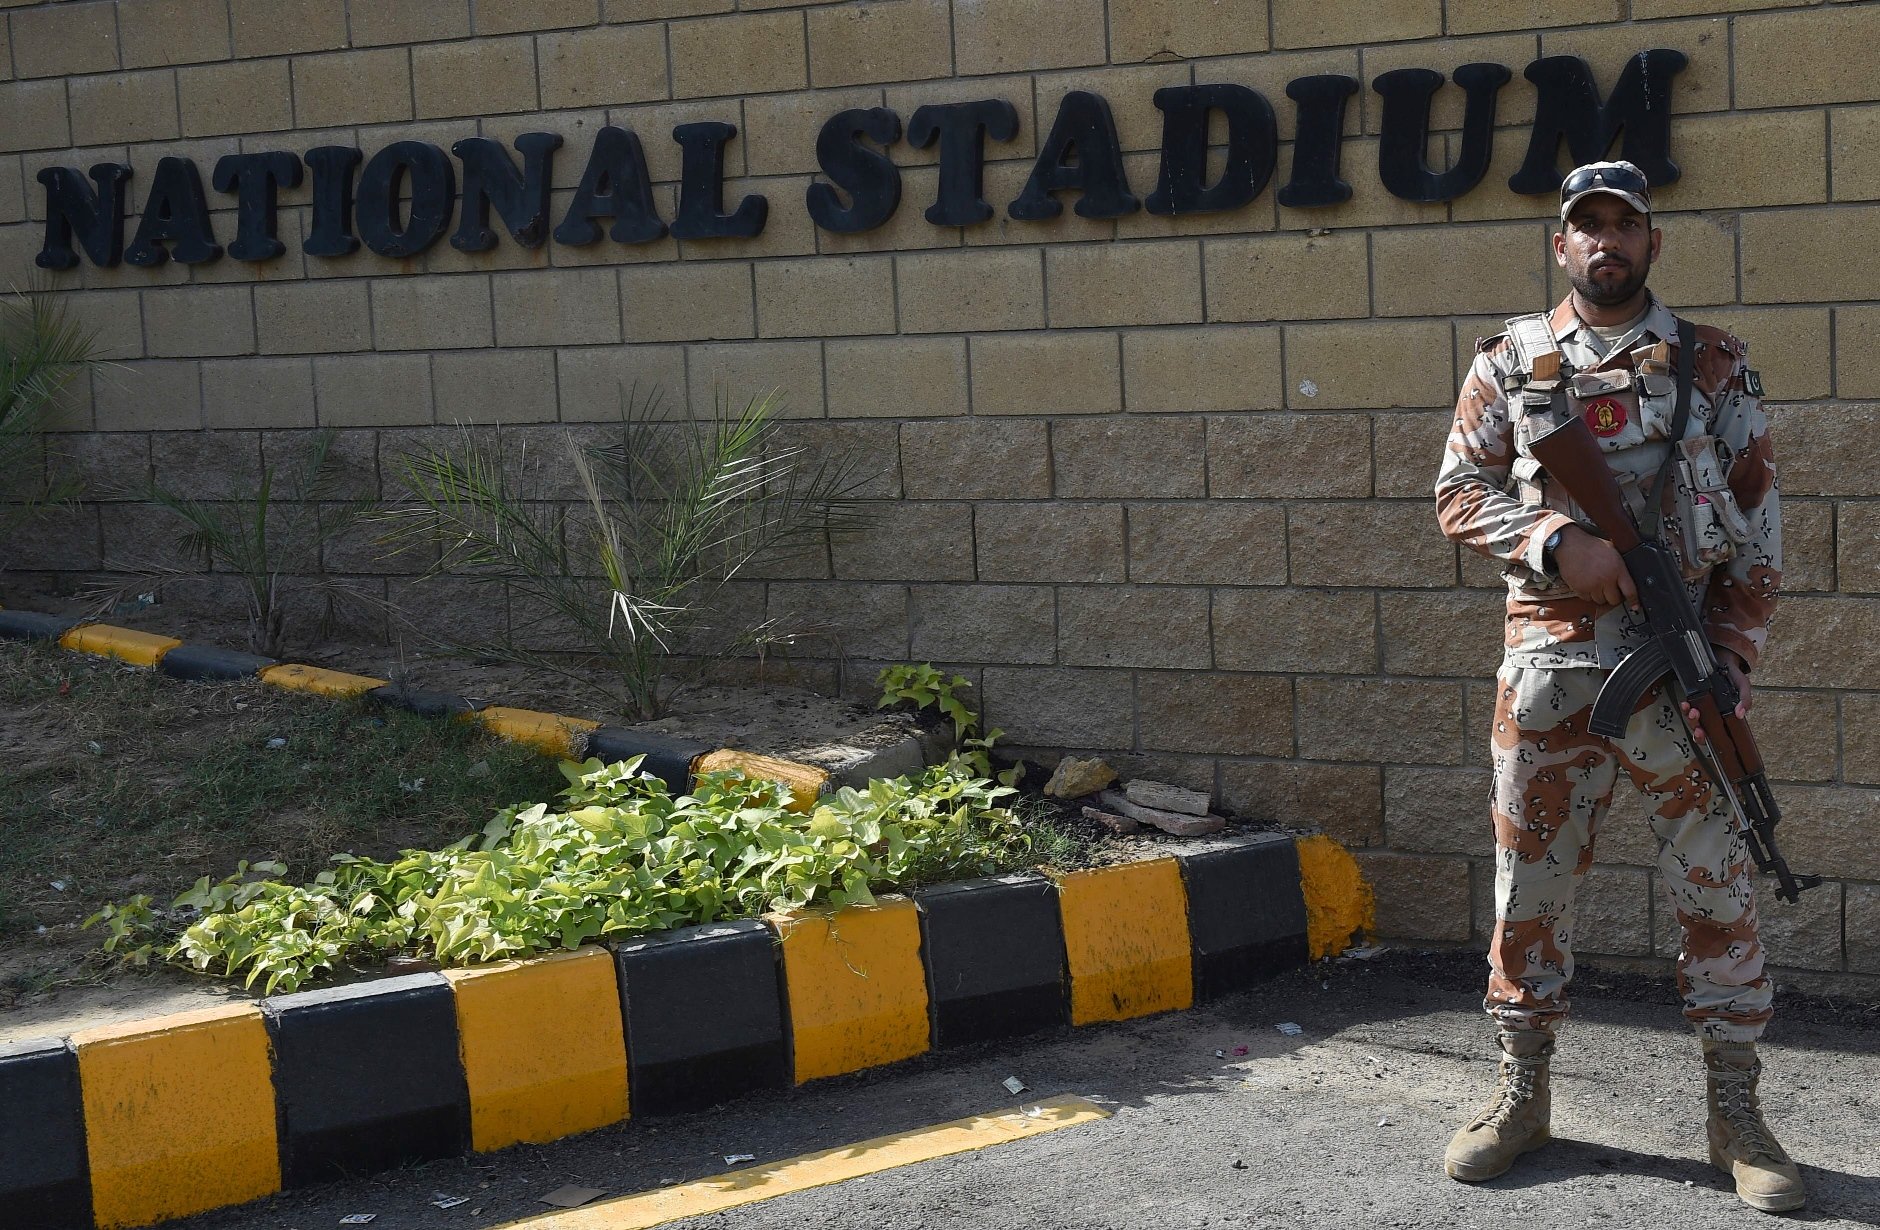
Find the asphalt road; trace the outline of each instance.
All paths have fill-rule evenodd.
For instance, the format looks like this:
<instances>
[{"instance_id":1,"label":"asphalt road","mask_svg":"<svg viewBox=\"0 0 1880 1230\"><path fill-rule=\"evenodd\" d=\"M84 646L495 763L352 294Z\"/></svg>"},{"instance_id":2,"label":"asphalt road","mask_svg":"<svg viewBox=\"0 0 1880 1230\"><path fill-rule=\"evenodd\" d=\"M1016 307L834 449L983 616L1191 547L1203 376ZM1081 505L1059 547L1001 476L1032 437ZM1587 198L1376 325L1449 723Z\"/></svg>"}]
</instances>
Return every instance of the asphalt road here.
<instances>
[{"instance_id":1,"label":"asphalt road","mask_svg":"<svg viewBox=\"0 0 1880 1230\"><path fill-rule=\"evenodd\" d=\"M1501 1179L1475 1188L1447 1180L1438 1161L1451 1130L1483 1099L1492 1079L1491 1040L1479 1010L1478 955L1390 953L1372 962L1302 971L1195 1011L931 1056L890 1070L818 1083L795 1093L755 1096L691 1118L630 1123L573 1140L330 1185L179 1223L191 1230L323 1230L350 1213L377 1213L374 1230L483 1230L552 1211L537 1198L568 1183L623 1195L726 1171L723 1154L754 1154L760 1163L1004 1108L1035 1097L1080 1093L1114 1112L1108 1119L671 1224L684 1230L1003 1228L1077 1230L1197 1227L1346 1227L1669 1226L1685 1230L1757 1224L1704 1159L1702 1071L1696 1044L1662 981L1583 973L1555 1069L1555 1142ZM1764 1095L1772 1125L1803 1165L1814 1199L1798 1219L1829 1226L1880 1226L1880 1012L1809 1003L1782 1010L1765 1043ZM430 1206L438 1193L472 1197L449 1211ZM1032 1091L1016 1099L999 1082L1015 1074ZM1279 1021L1304 1027L1296 1038L1276 1030Z\"/></svg>"}]
</instances>

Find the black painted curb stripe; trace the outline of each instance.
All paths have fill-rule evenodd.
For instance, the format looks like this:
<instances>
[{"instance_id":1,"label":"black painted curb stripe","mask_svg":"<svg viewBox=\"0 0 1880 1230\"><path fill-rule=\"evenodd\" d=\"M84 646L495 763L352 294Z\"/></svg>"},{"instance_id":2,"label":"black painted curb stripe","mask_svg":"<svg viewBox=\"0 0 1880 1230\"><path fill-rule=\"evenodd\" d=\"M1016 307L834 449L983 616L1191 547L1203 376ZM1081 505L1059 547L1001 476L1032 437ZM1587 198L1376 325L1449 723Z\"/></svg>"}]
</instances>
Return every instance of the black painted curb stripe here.
<instances>
[{"instance_id":1,"label":"black painted curb stripe","mask_svg":"<svg viewBox=\"0 0 1880 1230\"><path fill-rule=\"evenodd\" d=\"M54 616L20 610L0 609L0 639L25 640L47 640L57 642L66 632L84 622L80 619Z\"/></svg>"},{"instance_id":2,"label":"black painted curb stripe","mask_svg":"<svg viewBox=\"0 0 1880 1230\"><path fill-rule=\"evenodd\" d=\"M469 1095L460 1057L454 998L450 984L439 974L417 974L343 987L271 997L261 1004L275 1058L275 1083L282 1184L288 1188L435 1159L458 1156L471 1151Z\"/></svg>"},{"instance_id":3,"label":"black painted curb stripe","mask_svg":"<svg viewBox=\"0 0 1880 1230\"><path fill-rule=\"evenodd\" d=\"M676 795L691 790L693 765L716 749L707 744L653 732L615 726L603 726L587 733L585 747L587 756L596 756L607 763L618 763L637 755L646 757L640 767L641 771L659 776Z\"/></svg>"},{"instance_id":4,"label":"black painted curb stripe","mask_svg":"<svg viewBox=\"0 0 1880 1230\"><path fill-rule=\"evenodd\" d=\"M1276 974L1308 963L1307 919L1297 846L1289 836L1262 835L1224 840L1208 848L1177 854L1187 896L1196 1003L1242 990Z\"/></svg>"},{"instance_id":5,"label":"black painted curb stripe","mask_svg":"<svg viewBox=\"0 0 1880 1230\"><path fill-rule=\"evenodd\" d=\"M1021 873L941 885L917 891L931 1022L931 1043L935 1047L1025 1036L1070 1024L1069 974L1056 885L1041 875Z\"/></svg>"},{"instance_id":6,"label":"black painted curb stripe","mask_svg":"<svg viewBox=\"0 0 1880 1230\"><path fill-rule=\"evenodd\" d=\"M157 668L164 674L187 681L224 682L253 677L263 670L278 663L275 659L186 642L165 652Z\"/></svg>"},{"instance_id":7,"label":"black painted curb stripe","mask_svg":"<svg viewBox=\"0 0 1880 1230\"><path fill-rule=\"evenodd\" d=\"M403 688L396 685L388 684L368 691L365 695L373 702L400 709L428 718L460 716L480 712L489 702L475 701L454 693Z\"/></svg>"},{"instance_id":8,"label":"black painted curb stripe","mask_svg":"<svg viewBox=\"0 0 1880 1230\"><path fill-rule=\"evenodd\" d=\"M77 1055L65 1039L39 1039L0 1045L0 1230L90 1230L93 1222Z\"/></svg>"},{"instance_id":9,"label":"black painted curb stripe","mask_svg":"<svg viewBox=\"0 0 1880 1230\"><path fill-rule=\"evenodd\" d=\"M613 944L629 1066L630 1103L635 1116L660 1116L705 1108L755 1090L789 1088L792 1082L792 1052L779 948L769 927L757 919L690 927Z\"/></svg>"}]
</instances>

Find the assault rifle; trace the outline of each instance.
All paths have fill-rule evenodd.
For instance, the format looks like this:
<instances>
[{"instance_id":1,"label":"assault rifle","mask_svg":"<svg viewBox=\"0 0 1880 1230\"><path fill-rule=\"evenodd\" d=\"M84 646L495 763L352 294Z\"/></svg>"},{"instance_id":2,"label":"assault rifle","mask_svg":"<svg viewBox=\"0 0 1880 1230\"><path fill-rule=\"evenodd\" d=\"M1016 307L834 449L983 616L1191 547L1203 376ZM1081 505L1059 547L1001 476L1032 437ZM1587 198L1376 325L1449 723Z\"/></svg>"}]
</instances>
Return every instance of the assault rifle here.
<instances>
[{"instance_id":1,"label":"assault rifle","mask_svg":"<svg viewBox=\"0 0 1880 1230\"><path fill-rule=\"evenodd\" d=\"M1795 904L1801 892L1821 885L1822 876L1792 874L1775 843L1774 830L1781 815L1764 772L1764 765L1748 723L1735 712L1741 698L1733 677L1717 660L1681 576L1677 558L1660 539L1644 536L1586 423L1576 415L1532 442L1531 451L1547 472L1586 513L1619 554L1633 580L1651 639L1624 659L1604 683L1596 699L1589 729L1602 737L1620 739L1645 692L1667 676L1672 676L1676 691L1696 709L1706 738L1695 742L1700 760L1739 816L1757 869L1778 879L1778 898Z\"/></svg>"}]
</instances>

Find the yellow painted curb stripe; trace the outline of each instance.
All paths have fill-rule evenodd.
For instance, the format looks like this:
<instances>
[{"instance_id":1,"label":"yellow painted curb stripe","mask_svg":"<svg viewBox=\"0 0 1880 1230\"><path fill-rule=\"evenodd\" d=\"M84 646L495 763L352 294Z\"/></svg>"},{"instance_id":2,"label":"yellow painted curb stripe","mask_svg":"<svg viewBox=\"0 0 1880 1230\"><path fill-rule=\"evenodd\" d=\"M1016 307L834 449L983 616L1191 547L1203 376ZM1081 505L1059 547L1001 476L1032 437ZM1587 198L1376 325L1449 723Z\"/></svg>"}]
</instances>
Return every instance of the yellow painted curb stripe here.
<instances>
[{"instance_id":1,"label":"yellow painted curb stripe","mask_svg":"<svg viewBox=\"0 0 1880 1230\"><path fill-rule=\"evenodd\" d=\"M722 749L702 755L693 765L694 776L710 772L739 771L749 776L779 782L790 790L792 801L788 810L804 814L812 811L830 776L826 770L813 766L739 750Z\"/></svg>"},{"instance_id":2,"label":"yellow painted curb stripe","mask_svg":"<svg viewBox=\"0 0 1880 1230\"><path fill-rule=\"evenodd\" d=\"M1159 859L1056 875L1071 984L1072 1025L1122 1020L1193 1005L1192 947L1187 922L1187 897L1176 859Z\"/></svg>"},{"instance_id":3,"label":"yellow painted curb stripe","mask_svg":"<svg viewBox=\"0 0 1880 1230\"><path fill-rule=\"evenodd\" d=\"M338 698L358 696L386 684L385 680L299 664L282 664L263 669L258 676L265 684L289 690L303 691L322 696Z\"/></svg>"},{"instance_id":4,"label":"yellow painted curb stripe","mask_svg":"<svg viewBox=\"0 0 1880 1230\"><path fill-rule=\"evenodd\" d=\"M267 1034L258 1007L242 1004L81 1031L71 1036L78 1056L95 1219L100 1228L141 1226L263 1197L281 1189L276 1130L276 1112Z\"/></svg>"},{"instance_id":5,"label":"yellow painted curb stripe","mask_svg":"<svg viewBox=\"0 0 1880 1230\"><path fill-rule=\"evenodd\" d=\"M888 1064L924 1053L930 1046L928 997L921 955L918 911L910 898L886 896L870 907L767 917L781 942L797 1083Z\"/></svg>"},{"instance_id":6,"label":"yellow painted curb stripe","mask_svg":"<svg viewBox=\"0 0 1880 1230\"><path fill-rule=\"evenodd\" d=\"M473 1149L484 1153L522 1142L542 1143L616 1123L628 1117L628 1070L613 956L610 950L593 947L543 958L442 972L454 991L461 1055L470 1098Z\"/></svg>"},{"instance_id":7,"label":"yellow painted curb stripe","mask_svg":"<svg viewBox=\"0 0 1880 1230\"><path fill-rule=\"evenodd\" d=\"M1330 836L1318 835L1296 839L1307 918L1309 956L1313 961L1343 951L1355 936L1374 927L1375 906L1372 889L1364 879L1354 856Z\"/></svg>"},{"instance_id":8,"label":"yellow painted curb stripe","mask_svg":"<svg viewBox=\"0 0 1880 1230\"><path fill-rule=\"evenodd\" d=\"M83 624L68 631L60 638L59 645L69 650L118 659L129 664L144 667L154 667L167 652L183 643L178 639L105 624Z\"/></svg>"},{"instance_id":9,"label":"yellow painted curb stripe","mask_svg":"<svg viewBox=\"0 0 1880 1230\"><path fill-rule=\"evenodd\" d=\"M503 739L533 747L547 754L570 758L574 755L573 739L576 733L596 729L600 723L591 720L532 710L491 705L475 715L489 731Z\"/></svg>"},{"instance_id":10,"label":"yellow painted curb stripe","mask_svg":"<svg viewBox=\"0 0 1880 1230\"><path fill-rule=\"evenodd\" d=\"M1082 1098L1066 1095L1032 1105L1035 1116L1014 1108L812 1153L784 1161L745 1168L704 1180L626 1197L569 1212L549 1214L510 1224L535 1230L646 1230L683 1218L699 1216L947 1156L973 1151L1109 1118L1110 1112Z\"/></svg>"}]
</instances>

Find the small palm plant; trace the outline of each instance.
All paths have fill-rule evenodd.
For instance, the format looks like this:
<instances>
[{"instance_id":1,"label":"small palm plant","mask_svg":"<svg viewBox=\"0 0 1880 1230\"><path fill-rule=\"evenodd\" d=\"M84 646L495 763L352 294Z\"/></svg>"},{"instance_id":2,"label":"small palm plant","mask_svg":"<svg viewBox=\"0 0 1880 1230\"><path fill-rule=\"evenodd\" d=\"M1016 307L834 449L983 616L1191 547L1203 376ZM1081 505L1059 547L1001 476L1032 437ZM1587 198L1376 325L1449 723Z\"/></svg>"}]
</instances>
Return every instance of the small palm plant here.
<instances>
[{"instance_id":1,"label":"small palm plant","mask_svg":"<svg viewBox=\"0 0 1880 1230\"><path fill-rule=\"evenodd\" d=\"M256 486L233 500L213 503L192 499L156 481L119 494L161 506L183 522L175 546L204 571L193 574L168 566L130 567L131 581L91 592L101 608L108 609L153 579L168 585L185 585L229 574L239 579L247 600L249 648L257 654L279 658L287 644L286 617L296 594L320 601L322 626L331 625L341 606L383 610L384 600L339 577L326 574L320 561L321 548L359 522L374 505L338 499L342 473L332 449L336 433L326 428L313 433L285 467L265 460Z\"/></svg>"},{"instance_id":2,"label":"small palm plant","mask_svg":"<svg viewBox=\"0 0 1880 1230\"><path fill-rule=\"evenodd\" d=\"M717 656L782 638L770 622L728 626L723 591L756 561L788 558L858 529L865 515L852 460L810 462L803 448L779 440L775 392L733 407L721 392L710 420L674 421L657 392L642 400L630 392L624 396L618 443L595 448L569 440L566 462L578 478L585 500L569 508L537 501L528 487L526 459L497 433L464 433L460 448L406 455L400 468L412 502L381 514L394 527L387 539L401 547L435 543L441 550L433 571L505 588L539 614L523 638L511 629L492 643L461 648L600 686L638 720L660 716L677 686L668 671L676 655ZM604 665L606 679L538 648L544 626Z\"/></svg>"},{"instance_id":3,"label":"small palm plant","mask_svg":"<svg viewBox=\"0 0 1880 1230\"><path fill-rule=\"evenodd\" d=\"M98 361L97 334L70 318L49 288L36 283L25 292L16 292L0 303L0 542L10 541L13 534L51 508L78 495L79 483L69 475L48 477L41 467L41 440L59 394L69 383Z\"/></svg>"}]
</instances>

